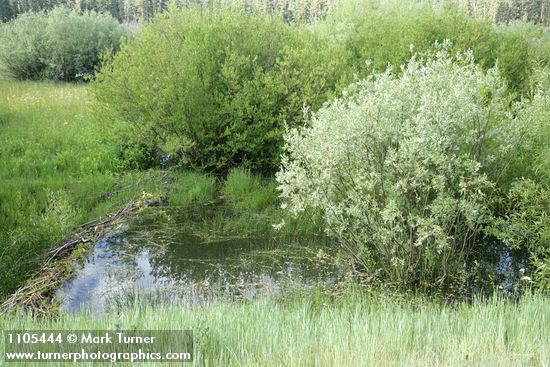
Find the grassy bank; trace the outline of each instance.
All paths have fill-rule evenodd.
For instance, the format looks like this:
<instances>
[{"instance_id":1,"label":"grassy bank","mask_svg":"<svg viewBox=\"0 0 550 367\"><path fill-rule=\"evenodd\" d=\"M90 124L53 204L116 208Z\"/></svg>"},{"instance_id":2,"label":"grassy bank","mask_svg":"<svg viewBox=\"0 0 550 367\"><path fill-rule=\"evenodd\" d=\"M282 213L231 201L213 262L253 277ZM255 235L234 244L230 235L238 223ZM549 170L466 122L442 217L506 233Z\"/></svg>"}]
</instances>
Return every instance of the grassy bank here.
<instances>
[{"instance_id":1,"label":"grassy bank","mask_svg":"<svg viewBox=\"0 0 550 367\"><path fill-rule=\"evenodd\" d=\"M39 255L75 230L80 224L96 219L125 206L130 200L163 194L167 187L162 178L165 173L159 170L141 171L129 170L120 159L120 133L125 127L94 118L87 85L37 82L20 82L0 80L0 206L0 298L9 294L40 269ZM168 205L182 213L179 220L189 226L189 230L204 237L236 236L240 237L295 234L310 234L318 230L315 220L304 217L294 220L280 209L274 181L253 176L247 171L236 169L226 179L175 170L170 171L170 195ZM284 223L281 231L275 231L273 224Z\"/></svg>"},{"instance_id":2,"label":"grassy bank","mask_svg":"<svg viewBox=\"0 0 550 367\"><path fill-rule=\"evenodd\" d=\"M38 255L74 230L78 225L102 216L123 206L132 198L140 195L144 191L157 193L160 189L160 172L130 172L123 175L118 166L115 138L117 126L94 120L90 109L91 104L86 85L6 81L0 80L0 184L0 298L8 294L39 269Z\"/></svg>"},{"instance_id":3,"label":"grassy bank","mask_svg":"<svg viewBox=\"0 0 550 367\"><path fill-rule=\"evenodd\" d=\"M550 361L550 311L547 298L530 295L517 304L495 299L478 303L443 306L415 299L408 301L385 301L378 298L369 298L360 293L350 292L344 296L331 301L328 297L301 296L279 303L275 301L234 304L222 303L187 309L174 305L150 307L145 303L134 304L120 311L92 317L88 314L78 314L57 319L34 319L27 315L8 315L0 318L0 323L4 329L90 329L193 329L195 344L194 366L429 366L547 366Z\"/></svg>"}]
</instances>

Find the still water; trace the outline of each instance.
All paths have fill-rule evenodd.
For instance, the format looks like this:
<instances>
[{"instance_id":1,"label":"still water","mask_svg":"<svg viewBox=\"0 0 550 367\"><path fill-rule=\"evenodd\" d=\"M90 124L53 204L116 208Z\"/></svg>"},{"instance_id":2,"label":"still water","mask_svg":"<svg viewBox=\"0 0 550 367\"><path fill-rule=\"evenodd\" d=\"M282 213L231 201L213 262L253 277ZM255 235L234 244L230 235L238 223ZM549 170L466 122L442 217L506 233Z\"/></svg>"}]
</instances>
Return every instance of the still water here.
<instances>
[{"instance_id":1,"label":"still water","mask_svg":"<svg viewBox=\"0 0 550 367\"><path fill-rule=\"evenodd\" d=\"M213 301L220 298L233 299L253 299L258 297L275 296L297 289L307 289L315 287L334 287L345 275L344 267L335 264L328 241L323 238L221 238L207 239L189 232L189 228L172 221L165 221L163 215L156 215L154 211L149 211L96 242L82 264L77 265L76 275L58 290L57 295L62 310L72 313L85 308L100 312L137 295L141 297L169 299L177 298L178 302L191 305Z\"/></svg>"}]
</instances>

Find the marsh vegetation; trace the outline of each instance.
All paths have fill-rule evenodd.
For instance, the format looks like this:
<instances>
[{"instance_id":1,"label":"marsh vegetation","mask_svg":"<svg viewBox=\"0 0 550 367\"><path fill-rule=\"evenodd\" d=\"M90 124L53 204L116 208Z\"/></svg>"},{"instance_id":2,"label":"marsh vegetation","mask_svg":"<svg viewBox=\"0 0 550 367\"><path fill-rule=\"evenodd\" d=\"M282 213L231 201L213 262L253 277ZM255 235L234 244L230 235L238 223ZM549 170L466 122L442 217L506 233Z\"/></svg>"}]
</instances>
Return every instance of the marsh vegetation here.
<instances>
[{"instance_id":1,"label":"marsh vegetation","mask_svg":"<svg viewBox=\"0 0 550 367\"><path fill-rule=\"evenodd\" d=\"M41 275L45 253L85 224L134 203L135 213L100 236L83 239L72 257L61 263L63 278L44 296L41 319L30 309L10 309L0 316L2 328L140 328L163 329L175 325L196 330L196 365L544 365L549 362L550 218L550 32L538 21L501 24L467 14L461 7L361 0L331 4L318 11L299 3L287 11L235 4L172 4L138 26L122 25L108 15L58 8L42 13L24 14L0 26L0 283L0 300Z\"/></svg>"}]
</instances>

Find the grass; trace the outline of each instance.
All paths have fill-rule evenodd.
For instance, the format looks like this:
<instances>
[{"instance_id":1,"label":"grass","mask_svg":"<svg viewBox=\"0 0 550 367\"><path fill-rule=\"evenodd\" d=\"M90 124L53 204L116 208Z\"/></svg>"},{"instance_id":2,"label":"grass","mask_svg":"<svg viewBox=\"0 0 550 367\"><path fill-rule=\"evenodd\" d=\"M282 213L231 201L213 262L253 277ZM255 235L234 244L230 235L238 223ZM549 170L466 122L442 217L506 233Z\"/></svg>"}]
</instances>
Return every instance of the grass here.
<instances>
[{"instance_id":1,"label":"grass","mask_svg":"<svg viewBox=\"0 0 550 367\"><path fill-rule=\"evenodd\" d=\"M547 297L539 296L526 296L519 304L496 299L446 306L416 299L396 301L365 296L365 292L347 291L345 295L331 300L327 296L300 295L285 301L274 300L243 303L216 303L190 309L176 305L152 306L143 301L139 301L123 309L98 316L82 313L55 319L37 319L25 314L0 316L0 323L4 330L17 329L86 330L117 329L193 329L195 345L194 365L201 366L449 366L548 366L550 359L550 310Z\"/></svg>"},{"instance_id":2,"label":"grass","mask_svg":"<svg viewBox=\"0 0 550 367\"><path fill-rule=\"evenodd\" d=\"M122 176L117 158L116 127L93 119L86 85L28 82L0 81L0 183L0 298L7 295L38 270L37 256L75 229L80 224L104 215L123 206L133 197L144 191L158 192L161 173L128 172Z\"/></svg>"},{"instance_id":3,"label":"grass","mask_svg":"<svg viewBox=\"0 0 550 367\"><path fill-rule=\"evenodd\" d=\"M169 206L176 207L188 208L195 205L206 205L214 201L217 188L216 178L212 176L209 176L193 172L184 172L177 175L172 183L172 188L169 200Z\"/></svg>"},{"instance_id":4,"label":"grass","mask_svg":"<svg viewBox=\"0 0 550 367\"><path fill-rule=\"evenodd\" d=\"M161 195L166 189L161 171L131 171L119 157L120 148L118 134L125 126L113 125L94 118L87 85L0 80L0 201L0 299L11 293L26 280L34 276L40 268L39 255L76 229L81 224L103 216L124 206L131 199L150 195ZM171 171L169 206L179 210L188 222L191 230L205 237L239 236L243 237L294 234L310 234L320 229L315 222L305 218L292 219L279 208L275 182L253 176L247 171L238 169L231 172L225 182L214 177L191 172ZM279 234L271 225L283 222L287 223Z\"/></svg>"},{"instance_id":5,"label":"grass","mask_svg":"<svg viewBox=\"0 0 550 367\"><path fill-rule=\"evenodd\" d=\"M278 204L276 185L274 181L270 180L263 180L259 177L252 175L249 171L242 169L235 169L230 171L224 184L222 193L224 198L232 204L236 209L249 210L260 210Z\"/></svg>"},{"instance_id":6,"label":"grass","mask_svg":"<svg viewBox=\"0 0 550 367\"><path fill-rule=\"evenodd\" d=\"M280 207L276 181L272 178L264 178L254 175L242 168L237 168L230 171L225 179L220 179L212 176L191 172L172 171L173 179L168 201L170 209L176 209L179 214L176 219L180 224L188 226L189 231L204 238L237 237L293 236L300 235L309 236L322 234L322 228L317 216L307 213L294 217ZM281 223L285 223L278 229L274 228Z\"/></svg>"},{"instance_id":7,"label":"grass","mask_svg":"<svg viewBox=\"0 0 550 367\"><path fill-rule=\"evenodd\" d=\"M284 299L266 299L250 302L220 302L189 308L179 304L152 304L142 299L101 315L86 313L40 318L18 311L0 315L0 330L63 329L192 329L195 334L195 366L428 366L550 366L550 310L548 296L530 295L515 303L498 299L450 305L443 305L418 298L396 300L370 295L363 291L348 290L343 295L333 296L312 291L308 294L291 295ZM40 263L37 256L83 223L120 208L131 199L159 195L167 189L162 171L127 171L118 159L118 127L94 119L86 85L19 82L0 80L0 235L0 297L5 296L38 271ZM274 180L254 176L242 169L235 169L225 180L190 172L171 171L169 206L191 220L183 223L203 236L264 236L317 233L321 227L314 217L291 218L280 209ZM285 221L284 225L278 233L271 225Z\"/></svg>"}]
</instances>

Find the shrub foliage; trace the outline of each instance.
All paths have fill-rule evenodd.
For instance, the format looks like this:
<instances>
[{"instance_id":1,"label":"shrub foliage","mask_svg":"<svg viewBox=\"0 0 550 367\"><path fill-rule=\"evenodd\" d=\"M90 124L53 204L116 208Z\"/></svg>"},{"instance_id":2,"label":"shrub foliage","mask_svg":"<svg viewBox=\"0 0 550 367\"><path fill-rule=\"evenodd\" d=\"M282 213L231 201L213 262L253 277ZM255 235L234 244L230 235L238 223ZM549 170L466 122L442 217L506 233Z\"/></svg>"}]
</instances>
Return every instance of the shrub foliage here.
<instances>
[{"instance_id":1,"label":"shrub foliage","mask_svg":"<svg viewBox=\"0 0 550 367\"><path fill-rule=\"evenodd\" d=\"M172 160L188 167L208 172L225 173L229 168L240 166L263 172L273 172L279 163L285 122L291 126L300 126L303 122L302 110L304 103L318 109L323 102L334 96L346 74L337 46L307 29L292 28L281 20L258 14L248 14L227 10L204 12L194 8L181 12L175 11L159 16L141 32L140 37L125 44L117 55L107 63L97 77L94 90L103 107L103 117L127 121L134 127L133 138L151 145L170 155Z\"/></svg>"},{"instance_id":2,"label":"shrub foliage","mask_svg":"<svg viewBox=\"0 0 550 367\"><path fill-rule=\"evenodd\" d=\"M277 178L287 206L296 213L310 207L323 210L328 233L338 239L354 258L363 271L387 283L408 289L434 290L463 285L468 276L466 265L480 249L484 226L492 221L491 198L497 176L519 140L514 118L506 112L505 88L495 68L484 74L469 53L459 54L454 61L443 46L435 56L424 61L415 56L403 67L399 77L390 69L384 73L376 74L350 87L347 96L332 102L313 115L310 126L300 129L290 129L286 136L286 155Z\"/></svg>"},{"instance_id":3,"label":"shrub foliage","mask_svg":"<svg viewBox=\"0 0 550 367\"><path fill-rule=\"evenodd\" d=\"M376 1L353 0L343 3L348 5L328 16L330 27L337 23L343 30L345 47L351 53L352 61L364 78L372 71L383 72L389 64L397 66L404 64L416 52L425 52L431 49L435 41L451 40L453 53L471 48L477 62L486 70L498 64L499 71L508 88L510 93L520 95L528 92L534 66L544 56L536 54L542 45L529 45L528 37L534 40L540 36L527 37L525 30L511 27L498 28L488 21L469 16L461 9L450 6L434 9L426 4L391 2L384 4ZM365 60L372 60L366 65Z\"/></svg>"},{"instance_id":4,"label":"shrub foliage","mask_svg":"<svg viewBox=\"0 0 550 367\"><path fill-rule=\"evenodd\" d=\"M8 23L0 26L0 62L16 79L46 79L67 81L83 79L86 74L93 73L100 60L101 54L106 51L118 49L122 37L128 36L128 30L110 16L91 12L80 14L62 7L58 7L48 13L27 13Z\"/></svg>"}]
</instances>

